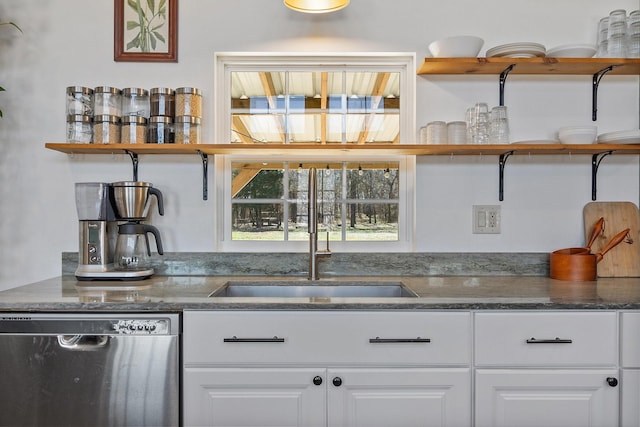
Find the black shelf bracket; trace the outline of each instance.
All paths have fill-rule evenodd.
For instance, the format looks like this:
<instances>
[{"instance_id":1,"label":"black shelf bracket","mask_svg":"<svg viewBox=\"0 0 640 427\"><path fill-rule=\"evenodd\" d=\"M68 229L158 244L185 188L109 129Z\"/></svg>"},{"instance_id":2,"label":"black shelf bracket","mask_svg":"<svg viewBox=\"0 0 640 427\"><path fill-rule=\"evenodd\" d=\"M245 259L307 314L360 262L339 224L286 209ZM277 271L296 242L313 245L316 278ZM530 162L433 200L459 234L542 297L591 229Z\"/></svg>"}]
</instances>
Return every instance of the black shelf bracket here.
<instances>
[{"instance_id":1,"label":"black shelf bracket","mask_svg":"<svg viewBox=\"0 0 640 427\"><path fill-rule=\"evenodd\" d=\"M501 72L499 79L499 104L500 106L504 106L504 99L505 83L508 76L511 71L512 71L516 64L511 64L511 65Z\"/></svg>"},{"instance_id":2,"label":"black shelf bracket","mask_svg":"<svg viewBox=\"0 0 640 427\"><path fill-rule=\"evenodd\" d=\"M203 200L208 200L208 155L199 150L198 149L198 153L200 156L202 161L203 175L202 181L203 189Z\"/></svg>"},{"instance_id":3,"label":"black shelf bracket","mask_svg":"<svg viewBox=\"0 0 640 427\"><path fill-rule=\"evenodd\" d=\"M613 70L617 65L612 65L597 72L593 75L592 84L592 121L597 121L597 107L598 103L597 99L598 89L600 82L602 78L607 73Z\"/></svg>"},{"instance_id":4,"label":"black shelf bracket","mask_svg":"<svg viewBox=\"0 0 640 427\"><path fill-rule=\"evenodd\" d=\"M137 153L132 152L128 150L125 150L125 153L129 155L131 159L132 163L133 173L133 181L138 181L138 168L139 162Z\"/></svg>"},{"instance_id":5,"label":"black shelf bracket","mask_svg":"<svg viewBox=\"0 0 640 427\"><path fill-rule=\"evenodd\" d=\"M499 201L504 201L504 171L506 163L508 157L514 154L514 150L504 153L499 156Z\"/></svg>"},{"instance_id":6,"label":"black shelf bracket","mask_svg":"<svg viewBox=\"0 0 640 427\"><path fill-rule=\"evenodd\" d=\"M606 151L608 152L597 153L592 155L592 199L593 201L597 200L597 174L599 166L601 162L606 156L611 155L614 151Z\"/></svg>"}]
</instances>

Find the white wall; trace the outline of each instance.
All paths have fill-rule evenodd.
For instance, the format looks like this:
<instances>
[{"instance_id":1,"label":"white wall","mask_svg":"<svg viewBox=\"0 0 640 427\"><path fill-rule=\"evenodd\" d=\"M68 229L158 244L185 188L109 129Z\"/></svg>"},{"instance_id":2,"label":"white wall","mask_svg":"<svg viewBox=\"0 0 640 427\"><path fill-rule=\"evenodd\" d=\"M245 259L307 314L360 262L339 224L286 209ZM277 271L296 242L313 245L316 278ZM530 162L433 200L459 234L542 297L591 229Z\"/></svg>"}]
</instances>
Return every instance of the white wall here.
<instances>
[{"instance_id":1,"label":"white wall","mask_svg":"<svg viewBox=\"0 0 640 427\"><path fill-rule=\"evenodd\" d=\"M416 52L419 59L425 56L428 42L448 35L475 34L485 38L485 48L516 41L536 41L549 47L570 43L595 43L596 23L613 8L638 9L638 0L494 0L478 1L353 0L347 9L327 16L306 15L287 10L280 0L179 0L179 63L117 63L113 61L113 0L1 0L0 20L16 21L25 32L21 35L8 26L0 27L0 85L8 90L0 94L0 107L6 116L0 120L0 290L60 274L60 252L77 250L77 229L73 182L130 180L132 167L127 156L71 156L44 149L44 142L65 142L64 90L69 85L131 87L202 87L206 100L203 136L209 142L212 135L213 53L217 51L385 51ZM545 251L582 243L582 208L590 199L590 156L555 156L511 157L507 163L504 202L498 203L498 169L496 156L462 158L430 157L418 158L417 251ZM140 178L163 190L167 204L165 217L151 219L162 231L166 251L213 251L214 202L201 200L201 160L197 157L140 156ZM546 139L560 126L590 123L591 77L525 77L513 75L508 78L506 96L514 139ZM417 127L433 120L462 120L465 108L477 101L498 104L498 77L417 76ZM638 128L638 77L605 77L601 84L598 126L601 132ZM638 156L610 156L603 161L599 177L599 200L629 200L639 203ZM501 235L471 235L471 208L473 204L501 204L503 222Z\"/></svg>"}]
</instances>

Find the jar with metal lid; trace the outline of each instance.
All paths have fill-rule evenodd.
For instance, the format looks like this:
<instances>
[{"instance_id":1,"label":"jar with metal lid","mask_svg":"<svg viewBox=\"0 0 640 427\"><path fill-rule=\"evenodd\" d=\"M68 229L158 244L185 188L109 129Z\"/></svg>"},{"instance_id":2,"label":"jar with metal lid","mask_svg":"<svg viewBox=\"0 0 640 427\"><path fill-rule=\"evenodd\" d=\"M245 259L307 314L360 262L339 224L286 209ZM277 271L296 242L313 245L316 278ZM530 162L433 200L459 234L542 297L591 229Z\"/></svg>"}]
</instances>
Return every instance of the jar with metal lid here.
<instances>
[{"instance_id":1,"label":"jar with metal lid","mask_svg":"<svg viewBox=\"0 0 640 427\"><path fill-rule=\"evenodd\" d=\"M119 117L121 116L121 91L117 88L106 86L102 86L94 88L94 115L111 115Z\"/></svg>"},{"instance_id":2,"label":"jar with metal lid","mask_svg":"<svg viewBox=\"0 0 640 427\"><path fill-rule=\"evenodd\" d=\"M202 94L200 89L191 87L184 87L175 89L175 116L191 116L201 118L202 116Z\"/></svg>"},{"instance_id":3,"label":"jar with metal lid","mask_svg":"<svg viewBox=\"0 0 640 427\"><path fill-rule=\"evenodd\" d=\"M175 139L175 143L184 144L197 144L201 143L200 137L201 133L200 126L201 119L197 117L187 116L177 116L174 121Z\"/></svg>"},{"instance_id":4,"label":"jar with metal lid","mask_svg":"<svg viewBox=\"0 0 640 427\"><path fill-rule=\"evenodd\" d=\"M152 88L150 91L150 116L164 116L173 117L175 109L174 102L174 91L169 88Z\"/></svg>"},{"instance_id":5,"label":"jar with metal lid","mask_svg":"<svg viewBox=\"0 0 640 427\"><path fill-rule=\"evenodd\" d=\"M153 116L149 118L147 129L147 143L156 143L160 144L167 143L174 143L174 136L173 121L171 117L163 116Z\"/></svg>"},{"instance_id":6,"label":"jar with metal lid","mask_svg":"<svg viewBox=\"0 0 640 427\"><path fill-rule=\"evenodd\" d=\"M66 88L66 107L68 115L84 115L93 116L93 89L87 87L77 86L71 86Z\"/></svg>"},{"instance_id":7,"label":"jar with metal lid","mask_svg":"<svg viewBox=\"0 0 640 427\"><path fill-rule=\"evenodd\" d=\"M88 115L67 115L66 141L70 143L92 143L92 134L91 117Z\"/></svg>"},{"instance_id":8,"label":"jar with metal lid","mask_svg":"<svg viewBox=\"0 0 640 427\"><path fill-rule=\"evenodd\" d=\"M147 135L147 118L135 115L122 117L121 138L121 143L126 144L130 144L145 143Z\"/></svg>"},{"instance_id":9,"label":"jar with metal lid","mask_svg":"<svg viewBox=\"0 0 640 427\"><path fill-rule=\"evenodd\" d=\"M94 118L93 132L94 138L93 137L94 143L101 144L113 144L120 143L121 131L121 121L119 117L114 115L96 115Z\"/></svg>"},{"instance_id":10,"label":"jar with metal lid","mask_svg":"<svg viewBox=\"0 0 640 427\"><path fill-rule=\"evenodd\" d=\"M138 88L124 88L122 91L122 116L136 115L148 118L150 114L149 93L146 89Z\"/></svg>"}]
</instances>

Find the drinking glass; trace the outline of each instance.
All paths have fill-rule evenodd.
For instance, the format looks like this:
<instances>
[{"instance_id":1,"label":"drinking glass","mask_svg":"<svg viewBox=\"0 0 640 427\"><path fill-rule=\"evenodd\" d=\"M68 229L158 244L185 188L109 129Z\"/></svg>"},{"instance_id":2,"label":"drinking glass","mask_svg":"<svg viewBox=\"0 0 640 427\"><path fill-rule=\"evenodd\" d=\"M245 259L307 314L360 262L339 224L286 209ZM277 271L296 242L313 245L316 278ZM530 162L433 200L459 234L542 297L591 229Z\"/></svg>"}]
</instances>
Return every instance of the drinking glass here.
<instances>
[{"instance_id":1,"label":"drinking glass","mask_svg":"<svg viewBox=\"0 0 640 427\"><path fill-rule=\"evenodd\" d=\"M597 57L607 57L608 44L607 42L608 38L608 34L609 18L608 16L601 19L598 24L597 41L597 51L595 55Z\"/></svg>"},{"instance_id":2,"label":"drinking glass","mask_svg":"<svg viewBox=\"0 0 640 427\"><path fill-rule=\"evenodd\" d=\"M507 106L497 106L492 108L491 112L490 133L490 143L495 144L509 144L509 127L507 113Z\"/></svg>"},{"instance_id":3,"label":"drinking glass","mask_svg":"<svg viewBox=\"0 0 640 427\"><path fill-rule=\"evenodd\" d=\"M476 103L474 107L475 128L474 139L473 143L478 144L485 144L489 143L490 122L490 118L488 106L486 103Z\"/></svg>"}]
</instances>

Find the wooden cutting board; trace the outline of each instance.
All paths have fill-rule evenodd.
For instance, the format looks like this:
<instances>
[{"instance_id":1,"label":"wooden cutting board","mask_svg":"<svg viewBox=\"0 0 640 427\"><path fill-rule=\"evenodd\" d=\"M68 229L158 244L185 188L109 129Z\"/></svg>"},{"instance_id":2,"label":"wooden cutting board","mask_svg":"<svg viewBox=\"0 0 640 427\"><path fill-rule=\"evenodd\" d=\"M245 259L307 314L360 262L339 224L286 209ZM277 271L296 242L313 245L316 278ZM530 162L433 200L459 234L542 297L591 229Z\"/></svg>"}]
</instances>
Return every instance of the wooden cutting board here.
<instances>
[{"instance_id":1,"label":"wooden cutting board","mask_svg":"<svg viewBox=\"0 0 640 427\"><path fill-rule=\"evenodd\" d=\"M623 242L609 251L597 265L597 271L598 277L640 277L640 214L637 206L631 202L591 202L584 206L583 212L585 233L585 242L587 242L593 227L600 217L604 217L605 221L604 233L596 239L591 249L593 253L598 253L607 243L612 238L619 232L630 227L630 236L633 241L631 244Z\"/></svg>"}]
</instances>

